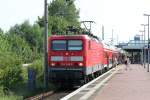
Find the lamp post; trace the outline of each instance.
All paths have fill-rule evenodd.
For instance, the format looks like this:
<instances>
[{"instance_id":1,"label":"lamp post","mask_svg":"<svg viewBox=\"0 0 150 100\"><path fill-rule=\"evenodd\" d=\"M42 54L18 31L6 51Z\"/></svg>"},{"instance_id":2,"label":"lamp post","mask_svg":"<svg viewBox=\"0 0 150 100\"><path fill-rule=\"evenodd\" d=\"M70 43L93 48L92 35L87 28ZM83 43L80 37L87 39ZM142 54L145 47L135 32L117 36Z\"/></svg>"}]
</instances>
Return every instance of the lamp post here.
<instances>
[{"instance_id":1,"label":"lamp post","mask_svg":"<svg viewBox=\"0 0 150 100\"><path fill-rule=\"evenodd\" d=\"M102 26L102 40L104 40L104 26Z\"/></svg>"},{"instance_id":2,"label":"lamp post","mask_svg":"<svg viewBox=\"0 0 150 100\"><path fill-rule=\"evenodd\" d=\"M45 0L44 3L44 28L45 26L44 33L44 70L45 68L44 73L44 81L45 89L49 88L48 87L48 5L47 0Z\"/></svg>"},{"instance_id":3,"label":"lamp post","mask_svg":"<svg viewBox=\"0 0 150 100\"><path fill-rule=\"evenodd\" d=\"M149 54L150 56L149 51L149 17L150 15L149 14L145 14L143 15L148 17L148 61L147 72L149 72L149 58L150 60Z\"/></svg>"},{"instance_id":4,"label":"lamp post","mask_svg":"<svg viewBox=\"0 0 150 100\"><path fill-rule=\"evenodd\" d=\"M145 43L146 39L145 38L145 32L146 34L145 27L149 24L141 24L141 26L144 26L144 31L143 29L144 35L144 49L143 47L144 51L143 49L144 61L143 59L144 63L144 67L145 69L146 58L146 54Z\"/></svg>"},{"instance_id":5,"label":"lamp post","mask_svg":"<svg viewBox=\"0 0 150 100\"><path fill-rule=\"evenodd\" d=\"M142 33L141 37L142 36L141 42L142 40L141 45L142 43L142 47L141 51L142 49L141 58L141 64L144 65L145 65L144 62L144 55L145 57L144 52L144 45L143 47L144 41L143 43L144 39L143 40L144 33L143 35L144 31L142 30L138 31Z\"/></svg>"},{"instance_id":6,"label":"lamp post","mask_svg":"<svg viewBox=\"0 0 150 100\"><path fill-rule=\"evenodd\" d=\"M112 28L112 44L113 46L114 38L113 40L114 30Z\"/></svg>"}]
</instances>

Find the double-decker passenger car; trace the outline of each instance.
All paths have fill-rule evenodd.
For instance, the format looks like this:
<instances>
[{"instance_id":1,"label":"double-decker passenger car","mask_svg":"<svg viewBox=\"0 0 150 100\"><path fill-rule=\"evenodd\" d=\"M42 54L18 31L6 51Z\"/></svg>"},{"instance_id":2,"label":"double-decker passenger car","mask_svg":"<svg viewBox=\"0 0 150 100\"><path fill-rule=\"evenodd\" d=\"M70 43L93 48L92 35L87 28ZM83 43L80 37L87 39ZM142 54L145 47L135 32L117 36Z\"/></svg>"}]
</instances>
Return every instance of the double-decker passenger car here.
<instances>
[{"instance_id":1,"label":"double-decker passenger car","mask_svg":"<svg viewBox=\"0 0 150 100\"><path fill-rule=\"evenodd\" d=\"M117 65L118 64L119 56L119 52L120 52L115 46L109 45L103 42L104 56L104 63L103 61L104 67L105 69L109 69Z\"/></svg>"}]
</instances>

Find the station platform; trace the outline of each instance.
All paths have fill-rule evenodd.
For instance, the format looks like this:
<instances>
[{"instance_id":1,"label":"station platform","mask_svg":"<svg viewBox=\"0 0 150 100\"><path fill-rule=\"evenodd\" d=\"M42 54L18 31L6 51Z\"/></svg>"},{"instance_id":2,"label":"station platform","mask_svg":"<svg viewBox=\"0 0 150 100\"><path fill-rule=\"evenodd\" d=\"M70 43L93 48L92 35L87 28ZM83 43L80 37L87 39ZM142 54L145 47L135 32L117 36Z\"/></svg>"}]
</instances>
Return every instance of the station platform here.
<instances>
[{"instance_id":1,"label":"station platform","mask_svg":"<svg viewBox=\"0 0 150 100\"><path fill-rule=\"evenodd\" d=\"M88 99L93 100L150 100L150 72L147 72L147 69L145 68L141 65L135 64L131 64L129 69L126 70L125 67L125 65L121 65L119 70L108 82L104 84L104 86L100 89L90 98Z\"/></svg>"}]
</instances>

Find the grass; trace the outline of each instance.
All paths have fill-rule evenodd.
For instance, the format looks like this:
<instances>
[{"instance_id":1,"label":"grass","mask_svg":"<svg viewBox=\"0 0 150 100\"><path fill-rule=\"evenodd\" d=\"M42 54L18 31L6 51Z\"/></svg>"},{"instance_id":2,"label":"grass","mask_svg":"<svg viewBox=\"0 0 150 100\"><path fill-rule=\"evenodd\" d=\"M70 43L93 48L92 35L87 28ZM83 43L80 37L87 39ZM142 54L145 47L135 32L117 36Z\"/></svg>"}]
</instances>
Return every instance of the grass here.
<instances>
[{"instance_id":1,"label":"grass","mask_svg":"<svg viewBox=\"0 0 150 100\"><path fill-rule=\"evenodd\" d=\"M0 96L0 100L23 100L23 97L14 95L10 96Z\"/></svg>"},{"instance_id":2,"label":"grass","mask_svg":"<svg viewBox=\"0 0 150 100\"><path fill-rule=\"evenodd\" d=\"M28 86L26 82L25 84L21 84L17 86L10 90L9 91L9 95L4 95L0 96L0 100L22 100L36 95L40 94L44 92L56 90L57 89L53 87L55 86L50 84L49 89L44 90L42 87L39 87L34 90L32 90L32 91L28 89Z\"/></svg>"}]
</instances>

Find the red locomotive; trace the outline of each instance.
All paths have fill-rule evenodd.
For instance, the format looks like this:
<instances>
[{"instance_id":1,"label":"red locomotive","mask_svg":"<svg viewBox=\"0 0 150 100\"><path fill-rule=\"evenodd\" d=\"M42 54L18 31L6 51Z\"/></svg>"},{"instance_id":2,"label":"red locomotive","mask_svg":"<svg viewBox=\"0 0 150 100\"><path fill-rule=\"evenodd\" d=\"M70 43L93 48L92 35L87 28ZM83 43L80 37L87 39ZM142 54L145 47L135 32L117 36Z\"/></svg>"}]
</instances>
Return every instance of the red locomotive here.
<instances>
[{"instance_id":1,"label":"red locomotive","mask_svg":"<svg viewBox=\"0 0 150 100\"><path fill-rule=\"evenodd\" d=\"M100 75L103 71L112 67L116 65L119 61L118 62L119 56L119 52L117 49L113 48L112 48L108 45L105 44L99 40L95 38L91 37L87 35L52 35L49 39L49 78L51 82L63 84L68 83L72 85L78 84L85 83Z\"/></svg>"}]
</instances>

